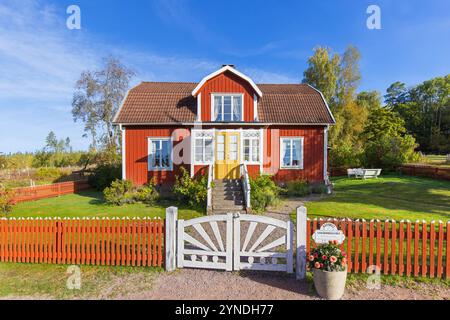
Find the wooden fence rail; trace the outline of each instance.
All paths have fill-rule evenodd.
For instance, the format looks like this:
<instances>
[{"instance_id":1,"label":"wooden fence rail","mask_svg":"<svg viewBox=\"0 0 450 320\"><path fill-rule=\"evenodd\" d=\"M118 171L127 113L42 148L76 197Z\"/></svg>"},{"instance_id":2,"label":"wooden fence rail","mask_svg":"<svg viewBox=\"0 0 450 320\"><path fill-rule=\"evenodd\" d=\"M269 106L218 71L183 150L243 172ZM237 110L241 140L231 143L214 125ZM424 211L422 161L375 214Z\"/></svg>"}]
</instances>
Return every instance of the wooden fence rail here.
<instances>
[{"instance_id":1,"label":"wooden fence rail","mask_svg":"<svg viewBox=\"0 0 450 320\"><path fill-rule=\"evenodd\" d=\"M429 178L445 180L450 180L450 167L444 167L425 165L404 165L397 168L397 170L403 174L414 176L429 177Z\"/></svg>"},{"instance_id":2,"label":"wooden fence rail","mask_svg":"<svg viewBox=\"0 0 450 320\"><path fill-rule=\"evenodd\" d=\"M71 181L52 184L29 187L15 188L13 189L14 193L14 197L13 201L17 203L22 202L54 197L55 197L67 194L71 194L75 193L79 191L86 190L90 188L90 186L87 180L79 180L77 181Z\"/></svg>"},{"instance_id":3,"label":"wooden fence rail","mask_svg":"<svg viewBox=\"0 0 450 320\"><path fill-rule=\"evenodd\" d=\"M86 218L80 219L41 219L10 219L2 218L0 222L0 262L40 263L126 266L161 266L163 259L164 223L160 218L154 219L148 218L100 219L96 218L90 219Z\"/></svg>"},{"instance_id":4,"label":"wooden fence rail","mask_svg":"<svg viewBox=\"0 0 450 320\"><path fill-rule=\"evenodd\" d=\"M344 232L346 239L341 245L341 250L346 251L348 263L348 272L359 273L365 273L369 267L377 266L383 275L417 276L450 279L450 221L446 223L441 221L428 223L424 221L412 222L408 220L403 220L399 222L392 220L383 221L377 220L368 221L364 220L336 219L307 219L307 253L316 245L310 236L325 222L331 222Z\"/></svg>"}]
</instances>

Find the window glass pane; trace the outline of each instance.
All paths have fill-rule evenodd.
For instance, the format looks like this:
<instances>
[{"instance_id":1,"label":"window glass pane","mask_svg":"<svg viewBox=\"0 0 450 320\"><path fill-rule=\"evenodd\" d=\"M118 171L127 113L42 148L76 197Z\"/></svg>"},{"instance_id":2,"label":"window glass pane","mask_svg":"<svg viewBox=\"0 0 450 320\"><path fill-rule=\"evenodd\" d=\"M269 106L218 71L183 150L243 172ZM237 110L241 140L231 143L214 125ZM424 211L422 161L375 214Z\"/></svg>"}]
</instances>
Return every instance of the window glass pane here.
<instances>
[{"instance_id":1,"label":"window glass pane","mask_svg":"<svg viewBox=\"0 0 450 320\"><path fill-rule=\"evenodd\" d=\"M161 163L162 167L167 168L171 167L170 166L170 152L171 154L170 145L170 141L166 140L163 140L162 143L162 149L161 151L162 159Z\"/></svg>"},{"instance_id":2,"label":"window glass pane","mask_svg":"<svg viewBox=\"0 0 450 320\"><path fill-rule=\"evenodd\" d=\"M282 160L283 166L290 166L291 162L290 153L291 145L291 141L289 140L282 140L282 156L283 154Z\"/></svg>"},{"instance_id":3,"label":"window glass pane","mask_svg":"<svg viewBox=\"0 0 450 320\"><path fill-rule=\"evenodd\" d=\"M244 141L244 161L250 161L250 140L246 139Z\"/></svg>"},{"instance_id":4,"label":"window glass pane","mask_svg":"<svg viewBox=\"0 0 450 320\"><path fill-rule=\"evenodd\" d=\"M224 121L227 122L232 121L232 110L231 101L232 97L230 96L224 96L223 100L224 105L223 108L224 112L223 117Z\"/></svg>"},{"instance_id":5,"label":"window glass pane","mask_svg":"<svg viewBox=\"0 0 450 320\"><path fill-rule=\"evenodd\" d=\"M252 142L252 161L257 162L259 162L259 140L255 139L253 139Z\"/></svg>"},{"instance_id":6,"label":"window glass pane","mask_svg":"<svg viewBox=\"0 0 450 320\"><path fill-rule=\"evenodd\" d=\"M206 139L205 142L205 161L208 162L213 160L213 140L211 139Z\"/></svg>"},{"instance_id":7,"label":"window glass pane","mask_svg":"<svg viewBox=\"0 0 450 320\"><path fill-rule=\"evenodd\" d=\"M233 96L233 121L241 121L241 115L242 105L241 101L242 97L240 96Z\"/></svg>"},{"instance_id":8,"label":"window glass pane","mask_svg":"<svg viewBox=\"0 0 450 320\"><path fill-rule=\"evenodd\" d=\"M153 156L153 162L152 166L156 168L160 166L161 164L161 156L160 141L152 141L153 151L154 149Z\"/></svg>"},{"instance_id":9,"label":"window glass pane","mask_svg":"<svg viewBox=\"0 0 450 320\"><path fill-rule=\"evenodd\" d=\"M293 148L292 153L292 157L293 157L292 161L292 165L294 166L298 166L300 165L301 155L301 140L299 139L295 139L294 141L293 139L292 148Z\"/></svg>"},{"instance_id":10,"label":"window glass pane","mask_svg":"<svg viewBox=\"0 0 450 320\"><path fill-rule=\"evenodd\" d=\"M222 96L214 96L214 111L213 120L216 121L222 121Z\"/></svg>"},{"instance_id":11,"label":"window glass pane","mask_svg":"<svg viewBox=\"0 0 450 320\"><path fill-rule=\"evenodd\" d=\"M222 135L218 135L217 138L217 160L223 161L224 159L224 136Z\"/></svg>"}]
</instances>

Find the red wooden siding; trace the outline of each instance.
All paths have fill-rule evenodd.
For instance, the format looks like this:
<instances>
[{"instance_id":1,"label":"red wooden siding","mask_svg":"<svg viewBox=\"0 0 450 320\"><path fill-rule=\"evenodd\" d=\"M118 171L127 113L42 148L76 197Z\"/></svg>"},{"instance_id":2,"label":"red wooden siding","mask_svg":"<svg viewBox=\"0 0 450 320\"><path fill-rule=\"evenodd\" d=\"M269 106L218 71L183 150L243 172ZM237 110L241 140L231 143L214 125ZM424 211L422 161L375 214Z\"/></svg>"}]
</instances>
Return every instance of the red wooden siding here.
<instances>
[{"instance_id":1,"label":"red wooden siding","mask_svg":"<svg viewBox=\"0 0 450 320\"><path fill-rule=\"evenodd\" d=\"M273 174L276 181L286 181L300 179L304 179L311 182L323 182L324 140L324 128L319 126L303 127L280 127L271 127L265 130L264 139L264 155L265 159L263 172ZM304 141L303 169L280 169L280 137L290 137L288 136L303 137Z\"/></svg>"},{"instance_id":2,"label":"red wooden siding","mask_svg":"<svg viewBox=\"0 0 450 320\"><path fill-rule=\"evenodd\" d=\"M126 166L126 178L134 182L134 184L139 185L145 184L153 179L155 183L159 184L167 182L169 183L173 183L175 179L175 175L180 173L179 167L174 162L173 171L148 171L148 138L153 137L169 137L173 136L173 146L175 146L185 139L190 137L190 131L187 129L172 127L161 127L157 128L145 127L126 127L126 134L125 158ZM189 138L185 141L188 142Z\"/></svg>"},{"instance_id":3,"label":"red wooden siding","mask_svg":"<svg viewBox=\"0 0 450 320\"><path fill-rule=\"evenodd\" d=\"M199 92L201 95L201 119L206 122L211 121L211 93L243 93L244 95L243 103L244 109L244 122L254 122L254 90L247 81L244 80L230 72L225 72L211 79L205 83Z\"/></svg>"}]
</instances>

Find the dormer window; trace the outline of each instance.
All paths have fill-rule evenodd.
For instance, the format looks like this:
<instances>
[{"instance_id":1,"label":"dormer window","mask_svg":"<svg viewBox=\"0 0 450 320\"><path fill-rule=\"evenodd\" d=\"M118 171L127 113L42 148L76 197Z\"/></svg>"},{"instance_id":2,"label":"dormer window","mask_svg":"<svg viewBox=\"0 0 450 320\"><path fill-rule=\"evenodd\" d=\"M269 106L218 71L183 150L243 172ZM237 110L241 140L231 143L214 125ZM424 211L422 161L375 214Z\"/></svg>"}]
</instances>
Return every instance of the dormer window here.
<instances>
[{"instance_id":1,"label":"dormer window","mask_svg":"<svg viewBox=\"0 0 450 320\"><path fill-rule=\"evenodd\" d=\"M243 121L243 94L212 94L212 121L219 122L236 122Z\"/></svg>"}]
</instances>

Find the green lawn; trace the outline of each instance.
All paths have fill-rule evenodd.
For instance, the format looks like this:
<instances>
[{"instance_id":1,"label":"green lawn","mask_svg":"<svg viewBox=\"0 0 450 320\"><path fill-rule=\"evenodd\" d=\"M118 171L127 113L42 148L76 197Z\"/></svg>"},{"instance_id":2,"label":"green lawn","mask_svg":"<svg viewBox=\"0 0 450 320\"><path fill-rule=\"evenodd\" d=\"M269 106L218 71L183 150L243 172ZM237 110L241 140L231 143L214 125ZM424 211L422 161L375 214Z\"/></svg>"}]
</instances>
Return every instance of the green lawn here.
<instances>
[{"instance_id":1,"label":"green lawn","mask_svg":"<svg viewBox=\"0 0 450 320\"><path fill-rule=\"evenodd\" d=\"M376 179L361 180L344 177L333 178L334 188L334 194L330 196L325 196L317 201L307 202L308 215L314 217L334 217L341 218L346 217L356 219L392 219L399 220L403 219L418 220L450 220L450 181L445 181L409 176L386 175Z\"/></svg>"},{"instance_id":2,"label":"green lawn","mask_svg":"<svg viewBox=\"0 0 450 320\"><path fill-rule=\"evenodd\" d=\"M141 203L118 206L109 205L104 202L102 193L94 191L88 191L75 194L67 195L59 197L20 203L14 206L13 210L7 217L102 217L165 217L165 212L167 207L174 205L179 208L179 218L188 219L204 215L204 212L187 207L174 201L164 200L157 204L151 207Z\"/></svg>"},{"instance_id":3,"label":"green lawn","mask_svg":"<svg viewBox=\"0 0 450 320\"><path fill-rule=\"evenodd\" d=\"M8 299L18 299L28 298L39 299L109 299L120 298L121 296L150 289L156 276L164 269L160 268L104 266L80 266L80 273L81 285L80 289L68 289L67 282L72 274L67 265L28 264L14 263L0 263L0 297Z\"/></svg>"}]
</instances>

